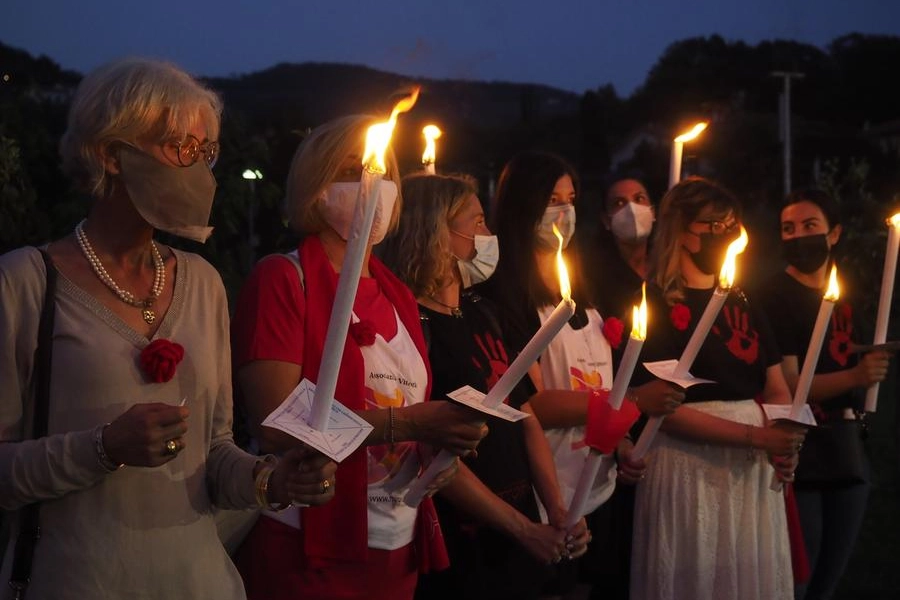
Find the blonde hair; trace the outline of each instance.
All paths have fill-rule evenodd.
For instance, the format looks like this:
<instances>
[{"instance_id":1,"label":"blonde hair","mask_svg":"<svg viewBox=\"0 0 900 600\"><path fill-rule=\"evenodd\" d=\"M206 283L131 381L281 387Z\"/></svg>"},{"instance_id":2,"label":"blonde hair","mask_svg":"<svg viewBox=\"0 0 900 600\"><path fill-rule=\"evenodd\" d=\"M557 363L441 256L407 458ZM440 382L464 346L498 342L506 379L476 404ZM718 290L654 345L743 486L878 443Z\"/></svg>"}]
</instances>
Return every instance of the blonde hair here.
<instances>
[{"instance_id":1,"label":"blonde hair","mask_svg":"<svg viewBox=\"0 0 900 600\"><path fill-rule=\"evenodd\" d=\"M305 234L316 234L328 227L321 214L318 201L327 185L335 180L343 163L348 156L356 155L362 159L367 128L376 122L376 118L368 115L352 115L336 119L317 127L300 144L293 157L286 185L285 214L294 231ZM387 171L384 178L395 182L400 191L399 171L393 150L389 147L385 157ZM389 226L389 232L396 228L402 204L402 193L399 193Z\"/></svg>"},{"instance_id":2,"label":"blonde hair","mask_svg":"<svg viewBox=\"0 0 900 600\"><path fill-rule=\"evenodd\" d=\"M402 190L406 201L400 216L400 223L397 233L387 240L383 249L383 261L413 292L416 297L432 295L450 282L452 265L449 246L450 231L449 223L459 212L470 197L477 194L477 185L472 177L447 175L429 175L417 173L405 177L402 182Z\"/></svg>"},{"instance_id":3,"label":"blonde hair","mask_svg":"<svg viewBox=\"0 0 900 600\"><path fill-rule=\"evenodd\" d=\"M707 206L712 206L715 215L724 216L730 212L734 213L735 218L741 219L741 206L739 200L728 190L716 182L700 177L689 177L676 185L667 192L661 201L656 228L656 238L650 254L650 264L651 278L662 291L669 305L684 300L684 284L681 272L681 236Z\"/></svg>"},{"instance_id":4,"label":"blonde hair","mask_svg":"<svg viewBox=\"0 0 900 600\"><path fill-rule=\"evenodd\" d=\"M134 143L151 138L161 142L174 138L183 138L200 120L206 124L209 139L216 140L219 132L222 103L217 94L171 63L145 58L124 58L107 64L88 74L78 86L69 111L67 129L60 142L60 152L64 171L74 182L77 187L95 196L103 194L108 185L104 163L104 149L115 142Z\"/></svg>"}]
</instances>

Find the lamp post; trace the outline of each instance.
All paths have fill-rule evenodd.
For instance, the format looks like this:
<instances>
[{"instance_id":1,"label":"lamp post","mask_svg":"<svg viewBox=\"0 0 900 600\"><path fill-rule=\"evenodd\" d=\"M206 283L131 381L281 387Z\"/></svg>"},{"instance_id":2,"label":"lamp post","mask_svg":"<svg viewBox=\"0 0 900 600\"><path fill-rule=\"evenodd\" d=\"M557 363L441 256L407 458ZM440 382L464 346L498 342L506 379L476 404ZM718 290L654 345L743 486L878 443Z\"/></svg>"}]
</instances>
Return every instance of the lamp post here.
<instances>
[{"instance_id":1,"label":"lamp post","mask_svg":"<svg viewBox=\"0 0 900 600\"><path fill-rule=\"evenodd\" d=\"M255 262L255 249L258 244L257 237L255 233L255 186L257 180L262 180L264 175L257 169L246 169L242 174L243 179L248 181L250 189L250 198L248 204L248 245L249 249L248 268L248 272L251 270Z\"/></svg>"}]
</instances>

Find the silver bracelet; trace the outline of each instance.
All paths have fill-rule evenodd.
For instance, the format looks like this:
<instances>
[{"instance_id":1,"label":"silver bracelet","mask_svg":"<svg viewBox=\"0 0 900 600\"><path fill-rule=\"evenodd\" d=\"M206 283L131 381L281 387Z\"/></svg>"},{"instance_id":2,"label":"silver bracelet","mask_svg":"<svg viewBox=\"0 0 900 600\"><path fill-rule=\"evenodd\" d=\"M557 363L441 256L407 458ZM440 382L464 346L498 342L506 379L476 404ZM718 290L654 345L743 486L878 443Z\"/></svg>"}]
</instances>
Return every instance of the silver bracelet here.
<instances>
[{"instance_id":1,"label":"silver bracelet","mask_svg":"<svg viewBox=\"0 0 900 600\"><path fill-rule=\"evenodd\" d=\"M98 462L103 469L109 473L113 472L121 468L124 464L115 462L110 459L105 450L103 443L103 432L111 423L107 423L95 428L94 433L94 444Z\"/></svg>"},{"instance_id":2,"label":"silver bracelet","mask_svg":"<svg viewBox=\"0 0 900 600\"><path fill-rule=\"evenodd\" d=\"M395 443L395 439L394 432L395 427L394 412L394 407L389 405L389 435L388 442L392 447Z\"/></svg>"}]
</instances>

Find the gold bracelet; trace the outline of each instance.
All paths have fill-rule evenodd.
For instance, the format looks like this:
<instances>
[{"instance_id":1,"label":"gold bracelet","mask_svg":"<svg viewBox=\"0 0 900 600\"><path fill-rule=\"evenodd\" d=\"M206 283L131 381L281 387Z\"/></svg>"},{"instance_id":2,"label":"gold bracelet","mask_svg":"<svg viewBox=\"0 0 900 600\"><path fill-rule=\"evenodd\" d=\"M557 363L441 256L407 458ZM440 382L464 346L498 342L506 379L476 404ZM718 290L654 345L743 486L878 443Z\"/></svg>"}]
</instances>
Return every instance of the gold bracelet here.
<instances>
[{"instance_id":1,"label":"gold bracelet","mask_svg":"<svg viewBox=\"0 0 900 600\"><path fill-rule=\"evenodd\" d=\"M395 429L394 410L394 406L389 406L389 417L388 421L389 429L389 436L386 436L388 442L390 446L395 446Z\"/></svg>"},{"instance_id":2,"label":"gold bracelet","mask_svg":"<svg viewBox=\"0 0 900 600\"><path fill-rule=\"evenodd\" d=\"M276 512L283 510L289 506L289 504L270 503L268 496L268 487L271 476L276 469L268 464L264 464L260 469L256 476L255 483L256 497L257 505L264 509Z\"/></svg>"}]
</instances>

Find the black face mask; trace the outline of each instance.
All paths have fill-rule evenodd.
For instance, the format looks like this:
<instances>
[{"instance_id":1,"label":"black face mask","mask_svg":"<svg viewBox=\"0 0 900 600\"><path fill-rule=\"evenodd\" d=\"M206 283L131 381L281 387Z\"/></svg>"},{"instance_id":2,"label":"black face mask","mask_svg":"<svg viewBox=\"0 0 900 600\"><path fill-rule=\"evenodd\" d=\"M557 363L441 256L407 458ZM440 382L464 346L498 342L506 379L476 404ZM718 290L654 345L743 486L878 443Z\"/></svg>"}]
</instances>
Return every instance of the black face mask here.
<instances>
[{"instance_id":1,"label":"black face mask","mask_svg":"<svg viewBox=\"0 0 900 600\"><path fill-rule=\"evenodd\" d=\"M726 251L729 245L740 235L724 233L720 234L703 233L701 234L696 234L700 240L700 247L699 251L689 254L693 262L701 272L707 275L715 275L719 273L723 265L726 255Z\"/></svg>"},{"instance_id":2,"label":"black face mask","mask_svg":"<svg viewBox=\"0 0 900 600\"><path fill-rule=\"evenodd\" d=\"M796 237L782 241L783 256L788 264L805 274L811 274L821 267L828 259L830 252L825 233L800 237Z\"/></svg>"}]
</instances>

